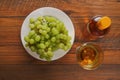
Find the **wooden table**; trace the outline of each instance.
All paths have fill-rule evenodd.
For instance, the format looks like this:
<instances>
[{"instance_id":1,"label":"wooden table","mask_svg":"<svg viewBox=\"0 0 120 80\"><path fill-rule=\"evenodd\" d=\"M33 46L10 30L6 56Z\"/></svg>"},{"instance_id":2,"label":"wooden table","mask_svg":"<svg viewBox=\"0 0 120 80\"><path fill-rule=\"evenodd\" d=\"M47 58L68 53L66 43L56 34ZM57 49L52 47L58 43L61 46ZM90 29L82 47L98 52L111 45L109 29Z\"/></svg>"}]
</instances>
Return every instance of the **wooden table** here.
<instances>
[{"instance_id":1,"label":"wooden table","mask_svg":"<svg viewBox=\"0 0 120 80\"><path fill-rule=\"evenodd\" d=\"M0 80L120 80L120 0L0 0ZM21 42L20 37L20 32L23 21L28 14L34 10L38 8L45 7L45 6L54 7L58 8L64 11L70 17L73 22L75 30L76 35L75 36L75 40L71 50L62 58L58 60L51 62L45 62L37 60L31 57L24 49ZM81 41L81 39L80 35L82 34L80 28L84 26L92 16L96 16L94 15L106 15L112 18L112 25L110 33L104 38L99 40L95 41L97 43L103 48L105 57L103 63L104 64L97 69L92 71L88 71L83 69L77 64L76 59L75 51L77 46L78 46L85 41Z\"/></svg>"}]
</instances>

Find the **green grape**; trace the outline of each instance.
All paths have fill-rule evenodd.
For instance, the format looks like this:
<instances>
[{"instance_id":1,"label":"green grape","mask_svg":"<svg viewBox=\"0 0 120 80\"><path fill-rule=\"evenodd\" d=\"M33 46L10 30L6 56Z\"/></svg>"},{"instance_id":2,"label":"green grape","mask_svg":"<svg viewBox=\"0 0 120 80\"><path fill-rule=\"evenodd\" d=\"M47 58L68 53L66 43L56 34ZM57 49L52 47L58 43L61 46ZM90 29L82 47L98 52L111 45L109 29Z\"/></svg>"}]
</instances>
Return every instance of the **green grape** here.
<instances>
[{"instance_id":1,"label":"green grape","mask_svg":"<svg viewBox=\"0 0 120 80\"><path fill-rule=\"evenodd\" d=\"M47 53L47 57L53 57L53 55L54 55L52 51L48 51Z\"/></svg>"},{"instance_id":2,"label":"green grape","mask_svg":"<svg viewBox=\"0 0 120 80\"><path fill-rule=\"evenodd\" d=\"M52 28L52 34L55 35L59 33L59 32L56 28Z\"/></svg>"},{"instance_id":3,"label":"green grape","mask_svg":"<svg viewBox=\"0 0 120 80\"><path fill-rule=\"evenodd\" d=\"M43 25L42 24L41 29L46 30L47 28L48 27Z\"/></svg>"},{"instance_id":4,"label":"green grape","mask_svg":"<svg viewBox=\"0 0 120 80\"><path fill-rule=\"evenodd\" d=\"M36 33L32 35L31 38L34 39L36 39L34 38L38 35Z\"/></svg>"},{"instance_id":5,"label":"green grape","mask_svg":"<svg viewBox=\"0 0 120 80\"><path fill-rule=\"evenodd\" d=\"M49 39L50 37L47 33L45 36L46 39Z\"/></svg>"},{"instance_id":6,"label":"green grape","mask_svg":"<svg viewBox=\"0 0 120 80\"><path fill-rule=\"evenodd\" d=\"M50 23L49 24L50 27L55 27L56 25L56 23L54 22L52 22Z\"/></svg>"},{"instance_id":7,"label":"green grape","mask_svg":"<svg viewBox=\"0 0 120 80\"><path fill-rule=\"evenodd\" d=\"M66 44L69 49L71 47L71 43L69 42Z\"/></svg>"},{"instance_id":8,"label":"green grape","mask_svg":"<svg viewBox=\"0 0 120 80\"><path fill-rule=\"evenodd\" d=\"M57 26L61 27L64 26L63 22L59 21L58 20Z\"/></svg>"},{"instance_id":9,"label":"green grape","mask_svg":"<svg viewBox=\"0 0 120 80\"><path fill-rule=\"evenodd\" d=\"M41 36L41 41L44 41L45 39L45 37L43 36Z\"/></svg>"},{"instance_id":10,"label":"green grape","mask_svg":"<svg viewBox=\"0 0 120 80\"><path fill-rule=\"evenodd\" d=\"M37 19L40 21L41 21L45 18L43 16L39 16Z\"/></svg>"},{"instance_id":11,"label":"green grape","mask_svg":"<svg viewBox=\"0 0 120 80\"><path fill-rule=\"evenodd\" d=\"M35 52L36 50L35 46L32 46L30 47L31 51Z\"/></svg>"},{"instance_id":12,"label":"green grape","mask_svg":"<svg viewBox=\"0 0 120 80\"><path fill-rule=\"evenodd\" d=\"M46 30L48 32L50 32L50 28L48 26Z\"/></svg>"},{"instance_id":13,"label":"green grape","mask_svg":"<svg viewBox=\"0 0 120 80\"><path fill-rule=\"evenodd\" d=\"M48 23L45 18L42 20L42 25L48 27Z\"/></svg>"},{"instance_id":14,"label":"green grape","mask_svg":"<svg viewBox=\"0 0 120 80\"><path fill-rule=\"evenodd\" d=\"M61 23L58 23L56 28L57 28L58 31L63 33L66 28L65 28L63 23L59 22Z\"/></svg>"},{"instance_id":15,"label":"green grape","mask_svg":"<svg viewBox=\"0 0 120 80\"><path fill-rule=\"evenodd\" d=\"M28 43L33 44L35 43L34 39L30 39L30 42Z\"/></svg>"},{"instance_id":16,"label":"green grape","mask_svg":"<svg viewBox=\"0 0 120 80\"><path fill-rule=\"evenodd\" d=\"M35 38L35 41L38 42L40 41L40 36L38 34Z\"/></svg>"},{"instance_id":17,"label":"green grape","mask_svg":"<svg viewBox=\"0 0 120 80\"><path fill-rule=\"evenodd\" d=\"M42 30L41 34L44 35L48 34L47 33L47 31L43 30Z\"/></svg>"},{"instance_id":18,"label":"green grape","mask_svg":"<svg viewBox=\"0 0 120 80\"><path fill-rule=\"evenodd\" d=\"M61 26L61 31L64 32L65 28L66 30L65 26Z\"/></svg>"},{"instance_id":19,"label":"green grape","mask_svg":"<svg viewBox=\"0 0 120 80\"><path fill-rule=\"evenodd\" d=\"M40 25L41 23L41 22L37 20L35 23L35 25L36 27Z\"/></svg>"},{"instance_id":20,"label":"green grape","mask_svg":"<svg viewBox=\"0 0 120 80\"><path fill-rule=\"evenodd\" d=\"M60 43L60 40L58 39L57 38L56 43Z\"/></svg>"},{"instance_id":21,"label":"green grape","mask_svg":"<svg viewBox=\"0 0 120 80\"><path fill-rule=\"evenodd\" d=\"M43 49L37 49L37 53L40 54L44 53L46 51Z\"/></svg>"},{"instance_id":22,"label":"green grape","mask_svg":"<svg viewBox=\"0 0 120 80\"><path fill-rule=\"evenodd\" d=\"M46 42L45 43L45 44L47 48L50 44L50 42L48 41Z\"/></svg>"},{"instance_id":23,"label":"green grape","mask_svg":"<svg viewBox=\"0 0 120 80\"><path fill-rule=\"evenodd\" d=\"M34 29L33 31L32 29L29 33L29 37L33 36L35 33Z\"/></svg>"},{"instance_id":24,"label":"green grape","mask_svg":"<svg viewBox=\"0 0 120 80\"><path fill-rule=\"evenodd\" d=\"M45 58L47 61L51 61L51 59L53 56L54 55L53 52L49 51L48 51L45 56Z\"/></svg>"},{"instance_id":25,"label":"green grape","mask_svg":"<svg viewBox=\"0 0 120 80\"><path fill-rule=\"evenodd\" d=\"M68 35L68 30L65 29L64 32L64 34Z\"/></svg>"},{"instance_id":26,"label":"green grape","mask_svg":"<svg viewBox=\"0 0 120 80\"><path fill-rule=\"evenodd\" d=\"M35 27L35 25L33 24L29 24L29 27L32 29L36 28Z\"/></svg>"},{"instance_id":27,"label":"green grape","mask_svg":"<svg viewBox=\"0 0 120 80\"><path fill-rule=\"evenodd\" d=\"M59 38L62 39L63 39L63 34L61 34L63 33L59 34Z\"/></svg>"},{"instance_id":28,"label":"green grape","mask_svg":"<svg viewBox=\"0 0 120 80\"><path fill-rule=\"evenodd\" d=\"M63 48L65 51L68 50L68 46L64 46L64 48Z\"/></svg>"},{"instance_id":29,"label":"green grape","mask_svg":"<svg viewBox=\"0 0 120 80\"><path fill-rule=\"evenodd\" d=\"M40 23L37 27L37 29L40 29L42 26Z\"/></svg>"},{"instance_id":30,"label":"green grape","mask_svg":"<svg viewBox=\"0 0 120 80\"><path fill-rule=\"evenodd\" d=\"M29 37L27 36L25 36L24 39L26 42L29 42Z\"/></svg>"},{"instance_id":31,"label":"green grape","mask_svg":"<svg viewBox=\"0 0 120 80\"><path fill-rule=\"evenodd\" d=\"M67 36L67 40L70 41L71 40L71 36Z\"/></svg>"},{"instance_id":32,"label":"green grape","mask_svg":"<svg viewBox=\"0 0 120 80\"><path fill-rule=\"evenodd\" d=\"M67 40L67 36L66 35L62 35L62 39Z\"/></svg>"},{"instance_id":33,"label":"green grape","mask_svg":"<svg viewBox=\"0 0 120 80\"><path fill-rule=\"evenodd\" d=\"M56 37L57 40L60 40L60 34L57 34Z\"/></svg>"},{"instance_id":34,"label":"green grape","mask_svg":"<svg viewBox=\"0 0 120 80\"><path fill-rule=\"evenodd\" d=\"M64 44L63 43L59 43L59 48L63 49L64 48Z\"/></svg>"},{"instance_id":35,"label":"green grape","mask_svg":"<svg viewBox=\"0 0 120 80\"><path fill-rule=\"evenodd\" d=\"M55 42L56 40L55 36L54 38L53 36L51 39L52 42Z\"/></svg>"},{"instance_id":36,"label":"green grape","mask_svg":"<svg viewBox=\"0 0 120 80\"><path fill-rule=\"evenodd\" d=\"M52 48L50 47L49 46L48 51L52 51Z\"/></svg>"},{"instance_id":37,"label":"green grape","mask_svg":"<svg viewBox=\"0 0 120 80\"><path fill-rule=\"evenodd\" d=\"M35 21L35 19L34 18L30 18L30 23L34 23Z\"/></svg>"},{"instance_id":38,"label":"green grape","mask_svg":"<svg viewBox=\"0 0 120 80\"><path fill-rule=\"evenodd\" d=\"M61 23L60 22L57 18L55 22L57 23L55 24L57 24Z\"/></svg>"},{"instance_id":39,"label":"green grape","mask_svg":"<svg viewBox=\"0 0 120 80\"><path fill-rule=\"evenodd\" d=\"M45 49L46 46L44 45L46 44L40 43L40 48Z\"/></svg>"},{"instance_id":40,"label":"green grape","mask_svg":"<svg viewBox=\"0 0 120 80\"><path fill-rule=\"evenodd\" d=\"M55 22L57 20L53 17L49 16L45 16L45 19L49 22Z\"/></svg>"},{"instance_id":41,"label":"green grape","mask_svg":"<svg viewBox=\"0 0 120 80\"><path fill-rule=\"evenodd\" d=\"M64 23L60 21L59 24L61 27L64 27Z\"/></svg>"},{"instance_id":42,"label":"green grape","mask_svg":"<svg viewBox=\"0 0 120 80\"><path fill-rule=\"evenodd\" d=\"M43 18L41 22L42 25L47 26L47 22L45 18Z\"/></svg>"},{"instance_id":43,"label":"green grape","mask_svg":"<svg viewBox=\"0 0 120 80\"><path fill-rule=\"evenodd\" d=\"M42 33L43 30L41 29L39 29L39 33Z\"/></svg>"},{"instance_id":44,"label":"green grape","mask_svg":"<svg viewBox=\"0 0 120 80\"><path fill-rule=\"evenodd\" d=\"M59 24L58 25L57 23L56 28L60 33L61 29L61 28Z\"/></svg>"}]
</instances>

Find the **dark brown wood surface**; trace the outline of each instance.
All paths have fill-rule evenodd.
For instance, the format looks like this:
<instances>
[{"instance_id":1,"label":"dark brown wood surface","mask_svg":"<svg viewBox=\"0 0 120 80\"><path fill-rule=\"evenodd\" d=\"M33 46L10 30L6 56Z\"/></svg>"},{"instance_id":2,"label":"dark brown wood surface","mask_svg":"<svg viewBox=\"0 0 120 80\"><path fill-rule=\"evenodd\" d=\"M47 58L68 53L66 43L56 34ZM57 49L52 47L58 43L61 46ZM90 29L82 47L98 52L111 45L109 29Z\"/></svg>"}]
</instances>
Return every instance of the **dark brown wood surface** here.
<instances>
[{"instance_id":1,"label":"dark brown wood surface","mask_svg":"<svg viewBox=\"0 0 120 80\"><path fill-rule=\"evenodd\" d=\"M120 0L0 0L0 80L120 80ZM37 8L46 7L46 6L58 8L64 11L71 19L74 25L75 31L75 40L71 50L63 57L61 59L51 62L45 62L37 60L31 57L24 49L21 42L20 37L20 32L23 21L28 14ZM92 71L88 71L83 69L77 64L76 59L75 51L78 46L85 41L81 41L81 27L85 26L85 25L91 17L97 15L106 15L112 18L112 25L111 30L108 35L107 34L105 38L95 41L98 44L103 48L105 57L104 58L103 64L97 69Z\"/></svg>"}]
</instances>

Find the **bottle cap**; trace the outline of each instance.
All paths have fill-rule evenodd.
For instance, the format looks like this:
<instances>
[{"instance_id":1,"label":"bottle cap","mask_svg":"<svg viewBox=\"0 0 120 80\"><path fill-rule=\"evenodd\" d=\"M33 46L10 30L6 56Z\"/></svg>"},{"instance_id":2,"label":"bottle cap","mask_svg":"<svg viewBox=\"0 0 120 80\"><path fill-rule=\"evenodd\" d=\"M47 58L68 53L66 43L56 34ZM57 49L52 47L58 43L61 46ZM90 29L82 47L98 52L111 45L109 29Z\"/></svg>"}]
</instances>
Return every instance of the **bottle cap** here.
<instances>
[{"instance_id":1,"label":"bottle cap","mask_svg":"<svg viewBox=\"0 0 120 80\"><path fill-rule=\"evenodd\" d=\"M105 16L103 17L97 22L98 28L98 29L103 30L107 28L111 25L111 19L109 17Z\"/></svg>"}]
</instances>

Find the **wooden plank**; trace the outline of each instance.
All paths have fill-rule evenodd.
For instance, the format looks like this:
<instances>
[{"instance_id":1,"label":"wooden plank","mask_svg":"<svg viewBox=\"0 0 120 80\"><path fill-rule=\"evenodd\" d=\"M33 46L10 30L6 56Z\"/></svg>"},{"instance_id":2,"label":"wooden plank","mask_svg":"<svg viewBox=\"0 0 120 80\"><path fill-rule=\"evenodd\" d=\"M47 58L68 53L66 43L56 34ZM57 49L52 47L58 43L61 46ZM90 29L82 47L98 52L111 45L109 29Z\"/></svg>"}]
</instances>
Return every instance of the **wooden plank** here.
<instances>
[{"instance_id":1,"label":"wooden plank","mask_svg":"<svg viewBox=\"0 0 120 80\"><path fill-rule=\"evenodd\" d=\"M1 62L0 60L0 64L76 64L77 62L76 61L75 54L69 54L65 56L58 60L52 61L53 62L48 62L37 60L33 58L29 55L25 56L0 56Z\"/></svg>"},{"instance_id":2,"label":"wooden plank","mask_svg":"<svg viewBox=\"0 0 120 80\"><path fill-rule=\"evenodd\" d=\"M11 0L13 1L9 0L8 1L4 0L1 0L0 9L0 15L1 17L6 16L25 16L27 15L32 11L38 8L47 6L54 7L58 8L64 11L68 14L72 16L87 16L99 14L100 15L118 16L119 16L120 12L119 11L119 7L120 3L115 0L113 3L113 1L103 0L91 1L87 0L83 1L79 0L72 0L68 1L64 0L60 1L62 0L43 0L45 1L39 0L35 0L37 1L31 0L24 1L20 0L19 1L15 0Z\"/></svg>"},{"instance_id":3,"label":"wooden plank","mask_svg":"<svg viewBox=\"0 0 120 80\"><path fill-rule=\"evenodd\" d=\"M67 79L71 80L75 80L73 79L80 80L84 80L93 79L102 80L100 79L105 80L120 80L119 73L120 75L120 65L103 65L97 69L93 71L91 71L83 70L80 66L76 65L0 65L0 79L3 80L7 80L9 79L14 80L18 79L16 80L41 80L39 79L46 80L69 80Z\"/></svg>"}]
</instances>

